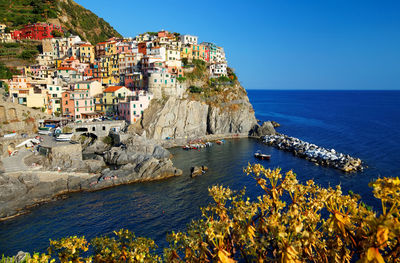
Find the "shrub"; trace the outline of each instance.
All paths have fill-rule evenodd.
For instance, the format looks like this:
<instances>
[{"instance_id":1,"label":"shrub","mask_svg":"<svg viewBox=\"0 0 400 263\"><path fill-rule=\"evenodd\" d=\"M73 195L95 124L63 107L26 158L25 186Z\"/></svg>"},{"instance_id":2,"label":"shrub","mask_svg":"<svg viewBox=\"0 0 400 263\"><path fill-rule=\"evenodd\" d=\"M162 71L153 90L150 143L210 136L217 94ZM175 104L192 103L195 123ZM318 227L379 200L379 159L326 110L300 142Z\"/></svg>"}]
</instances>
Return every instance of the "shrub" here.
<instances>
[{"instance_id":1,"label":"shrub","mask_svg":"<svg viewBox=\"0 0 400 263\"><path fill-rule=\"evenodd\" d=\"M224 263L243 262L282 262L286 263L309 262L386 262L399 262L400 254L400 178L382 178L370 183L375 197L382 202L382 212L378 214L365 208L356 197L342 194L341 187L331 188L318 187L311 179L304 184L300 184L292 170L283 175L280 169L269 170L259 164L249 165L243 170L247 175L253 177L264 193L252 201L245 194L245 190L235 191L223 186L213 186L208 190L214 202L202 209L202 219L192 222L187 228L186 232L172 232L167 238L170 246L164 250L164 262L220 262ZM115 232L116 238L105 237L95 238L89 244L84 237L72 237L50 242L49 255L55 252L61 262L80 262L84 260L98 262L159 262L162 258L155 253L156 246L153 240L137 237L126 229ZM81 254L86 251L91 251L92 255L88 258L82 258ZM88 250L92 244L93 250Z\"/></svg>"},{"instance_id":2,"label":"shrub","mask_svg":"<svg viewBox=\"0 0 400 263\"><path fill-rule=\"evenodd\" d=\"M38 53L38 51L36 50L23 50L21 54L20 53L19 58L26 60L31 60L31 59L35 58Z\"/></svg>"},{"instance_id":3,"label":"shrub","mask_svg":"<svg viewBox=\"0 0 400 263\"><path fill-rule=\"evenodd\" d=\"M204 90L202 88L195 86L190 86L189 89L190 92L193 93L200 93Z\"/></svg>"},{"instance_id":4,"label":"shrub","mask_svg":"<svg viewBox=\"0 0 400 263\"><path fill-rule=\"evenodd\" d=\"M186 81L186 78L184 77L177 77L177 81L181 83Z\"/></svg>"},{"instance_id":5,"label":"shrub","mask_svg":"<svg viewBox=\"0 0 400 263\"><path fill-rule=\"evenodd\" d=\"M104 137L102 141L104 141L102 142L108 145L111 145L113 143L113 139L109 136L105 136L107 137Z\"/></svg>"}]
</instances>

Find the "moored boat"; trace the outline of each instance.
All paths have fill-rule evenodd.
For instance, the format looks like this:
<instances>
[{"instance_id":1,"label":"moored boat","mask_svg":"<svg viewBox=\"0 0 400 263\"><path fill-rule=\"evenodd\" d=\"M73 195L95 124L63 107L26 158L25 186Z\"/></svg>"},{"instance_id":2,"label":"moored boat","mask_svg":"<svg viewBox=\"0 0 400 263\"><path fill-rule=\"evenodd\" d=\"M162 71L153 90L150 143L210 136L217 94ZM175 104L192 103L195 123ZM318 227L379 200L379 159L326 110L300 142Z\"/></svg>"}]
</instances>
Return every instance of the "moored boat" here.
<instances>
[{"instance_id":1,"label":"moored boat","mask_svg":"<svg viewBox=\"0 0 400 263\"><path fill-rule=\"evenodd\" d=\"M256 151L258 152L254 153L254 157L262 160L269 160L271 157L271 155L269 155L261 153L261 151Z\"/></svg>"},{"instance_id":2,"label":"moored boat","mask_svg":"<svg viewBox=\"0 0 400 263\"><path fill-rule=\"evenodd\" d=\"M70 141L73 135L73 133L62 133L60 134L56 137L56 141Z\"/></svg>"},{"instance_id":3,"label":"moored boat","mask_svg":"<svg viewBox=\"0 0 400 263\"><path fill-rule=\"evenodd\" d=\"M51 127L39 127L38 130L38 134L45 135L47 135L52 134Z\"/></svg>"}]
</instances>

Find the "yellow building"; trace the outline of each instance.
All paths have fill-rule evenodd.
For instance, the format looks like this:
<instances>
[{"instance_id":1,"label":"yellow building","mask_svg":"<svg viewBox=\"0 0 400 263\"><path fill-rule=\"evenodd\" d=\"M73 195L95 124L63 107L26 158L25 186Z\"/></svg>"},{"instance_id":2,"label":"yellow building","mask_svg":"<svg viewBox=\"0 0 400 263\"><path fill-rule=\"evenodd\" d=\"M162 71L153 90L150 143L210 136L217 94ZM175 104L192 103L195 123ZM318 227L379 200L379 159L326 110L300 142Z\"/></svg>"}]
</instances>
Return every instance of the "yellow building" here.
<instances>
[{"instance_id":1,"label":"yellow building","mask_svg":"<svg viewBox=\"0 0 400 263\"><path fill-rule=\"evenodd\" d=\"M105 55L108 56L117 54L117 42L113 41L109 42L108 42L104 45L106 46L105 51Z\"/></svg>"},{"instance_id":2,"label":"yellow building","mask_svg":"<svg viewBox=\"0 0 400 263\"><path fill-rule=\"evenodd\" d=\"M105 84L111 85L112 84L118 84L120 83L119 72L119 67L118 54L113 54L115 55L105 56L101 57L101 67L100 76L102 79L102 83Z\"/></svg>"},{"instance_id":3,"label":"yellow building","mask_svg":"<svg viewBox=\"0 0 400 263\"><path fill-rule=\"evenodd\" d=\"M104 90L103 93L103 110L110 115L111 114L116 114L118 109L118 104L126 100L128 96L132 95L132 92L124 86L110 86Z\"/></svg>"},{"instance_id":4,"label":"yellow building","mask_svg":"<svg viewBox=\"0 0 400 263\"><path fill-rule=\"evenodd\" d=\"M206 56L207 58L206 51L206 46L202 45L197 45L193 44L191 45L192 53L192 58L194 59L206 61Z\"/></svg>"},{"instance_id":5,"label":"yellow building","mask_svg":"<svg viewBox=\"0 0 400 263\"><path fill-rule=\"evenodd\" d=\"M185 46L181 48L181 59L185 58L190 61L191 61L193 57L192 52L192 47L190 46Z\"/></svg>"},{"instance_id":6,"label":"yellow building","mask_svg":"<svg viewBox=\"0 0 400 263\"><path fill-rule=\"evenodd\" d=\"M89 44L83 44L79 46L80 62L85 63L94 63L95 57L95 50L93 45Z\"/></svg>"}]
</instances>

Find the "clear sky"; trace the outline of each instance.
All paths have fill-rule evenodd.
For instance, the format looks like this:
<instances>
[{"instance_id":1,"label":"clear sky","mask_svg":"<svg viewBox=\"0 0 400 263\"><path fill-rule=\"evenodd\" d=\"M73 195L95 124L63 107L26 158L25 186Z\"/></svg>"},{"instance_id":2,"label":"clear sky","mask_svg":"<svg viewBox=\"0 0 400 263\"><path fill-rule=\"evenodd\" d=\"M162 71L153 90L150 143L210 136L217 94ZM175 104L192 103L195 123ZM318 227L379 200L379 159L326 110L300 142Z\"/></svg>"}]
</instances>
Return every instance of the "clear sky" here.
<instances>
[{"instance_id":1,"label":"clear sky","mask_svg":"<svg viewBox=\"0 0 400 263\"><path fill-rule=\"evenodd\" d=\"M124 36L133 36L148 31L168 30L173 32L198 35L200 41L213 42L225 48L229 66L235 69L245 89L400 89L400 0L368 0L278 0L274 1L264 0L249 0L245 1L227 0L178 1L170 0L74 0L103 18Z\"/></svg>"}]
</instances>

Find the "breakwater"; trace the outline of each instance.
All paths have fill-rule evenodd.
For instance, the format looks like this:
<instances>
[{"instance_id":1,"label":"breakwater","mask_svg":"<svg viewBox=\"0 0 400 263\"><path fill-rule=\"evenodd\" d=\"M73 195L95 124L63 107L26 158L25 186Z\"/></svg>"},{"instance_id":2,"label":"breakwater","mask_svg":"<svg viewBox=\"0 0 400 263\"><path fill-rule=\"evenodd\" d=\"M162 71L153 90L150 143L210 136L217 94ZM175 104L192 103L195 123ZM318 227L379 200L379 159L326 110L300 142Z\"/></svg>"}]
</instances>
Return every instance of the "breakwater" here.
<instances>
[{"instance_id":1,"label":"breakwater","mask_svg":"<svg viewBox=\"0 0 400 263\"><path fill-rule=\"evenodd\" d=\"M269 135L262 137L263 142L278 149L286 151L291 152L295 155L317 164L335 168L341 170L345 172L351 172L361 170L363 169L362 162L359 158L355 158L345 154L336 152L336 150L332 149L326 149L310 143L306 142L294 137L290 137L286 135L281 134L277 135Z\"/></svg>"}]
</instances>

